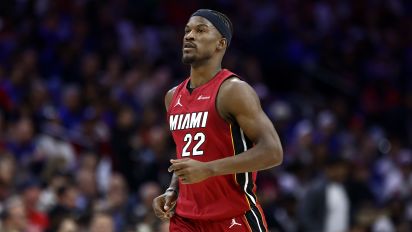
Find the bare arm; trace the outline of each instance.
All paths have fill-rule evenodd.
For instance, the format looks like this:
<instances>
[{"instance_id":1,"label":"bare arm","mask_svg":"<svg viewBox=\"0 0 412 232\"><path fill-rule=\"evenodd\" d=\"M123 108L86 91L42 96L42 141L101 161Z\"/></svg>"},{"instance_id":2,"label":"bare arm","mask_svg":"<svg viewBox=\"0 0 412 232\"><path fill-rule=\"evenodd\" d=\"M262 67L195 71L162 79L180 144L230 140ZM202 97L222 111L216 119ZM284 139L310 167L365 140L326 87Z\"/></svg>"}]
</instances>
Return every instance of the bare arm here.
<instances>
[{"instance_id":1,"label":"bare arm","mask_svg":"<svg viewBox=\"0 0 412 232\"><path fill-rule=\"evenodd\" d=\"M155 215L161 219L164 220L170 219L173 215L174 213L174 209L178 195L178 177L174 172L170 183L170 184L166 191L161 195L155 198L153 201L152 205ZM165 102L166 110L167 110L173 97L174 92L176 88L176 87L168 91L165 97Z\"/></svg>"},{"instance_id":2,"label":"bare arm","mask_svg":"<svg viewBox=\"0 0 412 232\"><path fill-rule=\"evenodd\" d=\"M283 153L280 141L276 131L273 125L260 106L260 102L254 90L246 83L236 78L232 78L224 82L221 87L218 95L217 106L219 112L223 118L230 122L236 122L244 132L245 135L254 143L254 147L238 155L212 161L208 162L201 162L191 159L172 160L172 164L169 168L169 171L173 171L185 184L199 182L209 177L214 176L255 171L267 169L280 164L283 159Z\"/></svg>"},{"instance_id":3,"label":"bare arm","mask_svg":"<svg viewBox=\"0 0 412 232\"><path fill-rule=\"evenodd\" d=\"M167 92L165 98L165 103L166 111L167 111L170 105L170 101L171 102L175 91L177 87L178 86L174 87ZM178 176L174 173L173 173L170 184L168 189L172 189L176 191L177 193L178 189Z\"/></svg>"},{"instance_id":4,"label":"bare arm","mask_svg":"<svg viewBox=\"0 0 412 232\"><path fill-rule=\"evenodd\" d=\"M277 133L272 123L262 109L257 95L251 86L244 82L236 78L232 78L222 84L218 97L217 105L219 113L227 120L235 120L248 138L255 144L254 147L238 155L208 162L212 169L212 176L237 173L242 172L249 172L267 169L280 164L283 159L283 153L280 141Z\"/></svg>"}]
</instances>

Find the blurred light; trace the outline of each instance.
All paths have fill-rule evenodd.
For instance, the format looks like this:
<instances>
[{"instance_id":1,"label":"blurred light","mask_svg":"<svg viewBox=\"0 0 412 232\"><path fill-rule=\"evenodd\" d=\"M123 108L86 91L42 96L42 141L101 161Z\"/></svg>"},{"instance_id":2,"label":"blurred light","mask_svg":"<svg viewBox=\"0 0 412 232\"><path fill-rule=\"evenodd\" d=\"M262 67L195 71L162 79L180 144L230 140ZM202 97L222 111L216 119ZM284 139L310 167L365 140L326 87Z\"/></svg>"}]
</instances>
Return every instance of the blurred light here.
<instances>
[{"instance_id":1,"label":"blurred light","mask_svg":"<svg viewBox=\"0 0 412 232\"><path fill-rule=\"evenodd\" d=\"M318 126L322 128L330 126L334 124L335 124L335 116L330 111L326 110L319 113L318 118Z\"/></svg>"},{"instance_id":2,"label":"blurred light","mask_svg":"<svg viewBox=\"0 0 412 232\"><path fill-rule=\"evenodd\" d=\"M385 154L389 153L390 149L391 151L391 146L390 142L387 139L383 138L379 140L378 144L378 148L381 153Z\"/></svg>"},{"instance_id":3,"label":"blurred light","mask_svg":"<svg viewBox=\"0 0 412 232\"><path fill-rule=\"evenodd\" d=\"M287 102L283 101L276 101L278 102L274 102L270 107L270 113L272 117L276 120L287 120L291 117L292 113L292 110L290 106Z\"/></svg>"},{"instance_id":4,"label":"blurred light","mask_svg":"<svg viewBox=\"0 0 412 232\"><path fill-rule=\"evenodd\" d=\"M309 119L305 119L299 122L298 123L295 128L296 132L298 138L300 138L307 135L311 134L313 132L313 128L312 124Z\"/></svg>"}]
</instances>

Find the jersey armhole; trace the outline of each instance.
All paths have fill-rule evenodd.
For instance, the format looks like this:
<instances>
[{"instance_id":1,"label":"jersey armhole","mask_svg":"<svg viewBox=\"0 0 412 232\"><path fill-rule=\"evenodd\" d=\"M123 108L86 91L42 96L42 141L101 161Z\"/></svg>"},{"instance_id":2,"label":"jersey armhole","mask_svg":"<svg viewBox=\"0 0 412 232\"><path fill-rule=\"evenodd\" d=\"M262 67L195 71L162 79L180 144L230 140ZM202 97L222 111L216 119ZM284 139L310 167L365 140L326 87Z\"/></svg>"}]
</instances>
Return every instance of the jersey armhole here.
<instances>
[{"instance_id":1,"label":"jersey armhole","mask_svg":"<svg viewBox=\"0 0 412 232\"><path fill-rule=\"evenodd\" d=\"M173 89L174 89L174 91L169 103L168 107L167 105L166 114L168 115L170 111L171 107L170 107L174 101L176 97L177 91L178 93L179 85L178 85L176 86L169 90L169 91Z\"/></svg>"},{"instance_id":2,"label":"jersey armhole","mask_svg":"<svg viewBox=\"0 0 412 232\"><path fill-rule=\"evenodd\" d=\"M228 81L229 79L236 78L240 80L240 77L236 75L231 75L227 77L220 83L220 84L216 94L215 101L215 110L219 117L226 122L231 124L235 122L235 121L229 114L229 118L226 118L222 115L221 114L218 108L217 102L221 87L222 86L224 82Z\"/></svg>"}]
</instances>

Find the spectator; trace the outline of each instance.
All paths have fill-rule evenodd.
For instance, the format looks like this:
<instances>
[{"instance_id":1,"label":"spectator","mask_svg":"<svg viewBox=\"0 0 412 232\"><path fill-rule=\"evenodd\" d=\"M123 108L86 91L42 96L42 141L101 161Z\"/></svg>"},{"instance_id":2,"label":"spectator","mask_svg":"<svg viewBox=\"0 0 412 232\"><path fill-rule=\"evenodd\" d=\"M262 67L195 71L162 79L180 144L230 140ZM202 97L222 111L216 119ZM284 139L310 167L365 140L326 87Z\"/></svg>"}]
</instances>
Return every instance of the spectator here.
<instances>
[{"instance_id":1,"label":"spectator","mask_svg":"<svg viewBox=\"0 0 412 232\"><path fill-rule=\"evenodd\" d=\"M137 205L134 211L136 215L138 223L137 226L139 228L149 228L145 230L154 231L150 228L155 228L159 222L152 209L152 203L154 198L161 194L161 189L159 185L155 182L147 182L141 186L139 194L140 204Z\"/></svg>"},{"instance_id":2,"label":"spectator","mask_svg":"<svg viewBox=\"0 0 412 232\"><path fill-rule=\"evenodd\" d=\"M325 167L325 176L318 179L310 185L306 193L303 197L301 204L300 219L303 231L308 231L343 232L348 230L350 225L349 216L350 204L347 191L346 192L344 184L347 173L347 165L345 161L338 157L330 157Z\"/></svg>"},{"instance_id":3,"label":"spectator","mask_svg":"<svg viewBox=\"0 0 412 232\"><path fill-rule=\"evenodd\" d=\"M3 214L3 224L1 230L1 231L8 232L24 232L28 230L29 228L26 211L22 201L21 200L18 196L14 196L14 197L9 198L5 205L5 208ZM35 231L39 231L41 230L37 230Z\"/></svg>"},{"instance_id":4,"label":"spectator","mask_svg":"<svg viewBox=\"0 0 412 232\"><path fill-rule=\"evenodd\" d=\"M89 170L85 168L78 170L76 177L76 184L77 186L79 191L79 195L77 201L78 207L83 211L91 211L94 207L95 202L99 195L98 192L96 180L95 169L91 170Z\"/></svg>"},{"instance_id":5,"label":"spectator","mask_svg":"<svg viewBox=\"0 0 412 232\"><path fill-rule=\"evenodd\" d=\"M40 196L39 203L39 209L43 212L48 212L53 208L55 207L58 202L58 191L61 191L61 188L68 185L69 180L68 176L62 173L53 173L50 177L44 178L47 180L48 186L44 188Z\"/></svg>"},{"instance_id":6,"label":"spectator","mask_svg":"<svg viewBox=\"0 0 412 232\"><path fill-rule=\"evenodd\" d=\"M22 185L20 191L22 194L22 201L26 211L28 223L30 226L38 228L41 232L48 228L48 223L49 225L47 214L43 213L38 209L39 205L39 199L41 192L41 185L39 181L33 178L25 181Z\"/></svg>"},{"instance_id":7,"label":"spectator","mask_svg":"<svg viewBox=\"0 0 412 232\"><path fill-rule=\"evenodd\" d=\"M63 171L68 171L73 170L76 164L76 160L74 147L69 143L66 137L65 132L66 134L65 128L61 125L59 120L56 115L49 115L46 117L50 117L47 123L44 124L44 128L42 128L43 134L39 135L36 141L36 147L35 154L40 157L44 157L47 161L50 160L56 159L62 162L60 166ZM48 114L54 114L52 111Z\"/></svg>"},{"instance_id":8,"label":"spectator","mask_svg":"<svg viewBox=\"0 0 412 232\"><path fill-rule=\"evenodd\" d=\"M13 188L15 187L14 184L16 181L15 175L16 171L16 163L14 158L12 155L5 153L0 153L0 202L2 202L6 201L11 195L12 193ZM0 203L0 207L0 209L2 204Z\"/></svg>"},{"instance_id":9,"label":"spectator","mask_svg":"<svg viewBox=\"0 0 412 232\"><path fill-rule=\"evenodd\" d=\"M62 186L58 189L57 190L57 204L49 211L50 227L53 228L57 228L62 219L68 215L71 216L80 216L80 213L77 207L76 202L78 195L78 191L76 187L73 185L69 184L66 186Z\"/></svg>"},{"instance_id":10,"label":"spectator","mask_svg":"<svg viewBox=\"0 0 412 232\"><path fill-rule=\"evenodd\" d=\"M34 129L32 120L29 118L22 118L15 122L13 126L12 131L14 131L13 136L8 143L8 149L15 157L19 163L24 165L26 168L30 168L34 163L43 161L43 157L39 156L35 157L34 154L35 147L34 134Z\"/></svg>"},{"instance_id":11,"label":"spectator","mask_svg":"<svg viewBox=\"0 0 412 232\"><path fill-rule=\"evenodd\" d=\"M137 182L135 174L135 166L140 164L135 161L133 156L134 148L140 149L139 148L141 145L141 139L135 138L137 134L137 116L133 110L129 107L125 106L120 109L117 116L115 125L112 130L112 137L111 144L116 155L113 158L114 166L114 170L119 172L123 174L127 182L132 189L132 190L136 190L139 184L135 182Z\"/></svg>"},{"instance_id":12,"label":"spectator","mask_svg":"<svg viewBox=\"0 0 412 232\"><path fill-rule=\"evenodd\" d=\"M76 221L72 218L69 217L65 218L64 218L58 227L57 232L75 232L79 231Z\"/></svg>"},{"instance_id":13,"label":"spectator","mask_svg":"<svg viewBox=\"0 0 412 232\"><path fill-rule=\"evenodd\" d=\"M92 232L114 232L114 223L113 219L110 215L103 213L99 213L95 214L91 221L89 231Z\"/></svg>"},{"instance_id":14,"label":"spectator","mask_svg":"<svg viewBox=\"0 0 412 232\"><path fill-rule=\"evenodd\" d=\"M114 231L119 232L123 231L126 226L129 219L129 215L127 211L128 195L128 187L123 177L119 174L113 174L110 179L108 191L105 197L102 201L98 203L97 208L98 211L103 211L108 213L112 218L112 222L114 225Z\"/></svg>"}]
</instances>

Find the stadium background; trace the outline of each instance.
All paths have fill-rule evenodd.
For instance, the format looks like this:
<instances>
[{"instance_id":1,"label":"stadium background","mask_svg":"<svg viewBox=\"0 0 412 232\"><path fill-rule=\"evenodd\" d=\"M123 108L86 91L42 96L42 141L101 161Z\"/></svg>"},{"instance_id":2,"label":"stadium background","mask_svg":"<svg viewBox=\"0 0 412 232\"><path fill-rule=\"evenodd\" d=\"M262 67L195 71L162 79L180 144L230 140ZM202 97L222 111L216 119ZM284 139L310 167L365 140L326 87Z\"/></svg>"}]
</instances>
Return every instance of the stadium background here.
<instances>
[{"instance_id":1,"label":"stadium background","mask_svg":"<svg viewBox=\"0 0 412 232\"><path fill-rule=\"evenodd\" d=\"M167 168L174 149L166 123L163 99L165 92L188 76L188 68L180 63L184 24L192 12L199 8L211 8L227 13L234 25L234 37L224 60L224 66L239 74L255 88L267 113L280 134L285 153L283 166L259 173L258 193L272 231L297 231L302 222L301 206L307 201L306 191L323 175L331 157L341 157L347 162L349 171L343 183L349 197L350 215L350 231L411 231L412 209L412 7L411 1L393 0L344 1L340 0L307 1L287 0L270 1L222 0L205 1L149 0L17 0L0 2L0 197L1 227L21 228L15 231L68 231L62 227L77 226L76 231L110 231L110 224L114 224L114 231L167 231L167 222L162 223L155 218L151 209L151 200L165 189L170 177Z\"/></svg>"}]
</instances>

